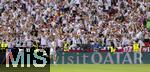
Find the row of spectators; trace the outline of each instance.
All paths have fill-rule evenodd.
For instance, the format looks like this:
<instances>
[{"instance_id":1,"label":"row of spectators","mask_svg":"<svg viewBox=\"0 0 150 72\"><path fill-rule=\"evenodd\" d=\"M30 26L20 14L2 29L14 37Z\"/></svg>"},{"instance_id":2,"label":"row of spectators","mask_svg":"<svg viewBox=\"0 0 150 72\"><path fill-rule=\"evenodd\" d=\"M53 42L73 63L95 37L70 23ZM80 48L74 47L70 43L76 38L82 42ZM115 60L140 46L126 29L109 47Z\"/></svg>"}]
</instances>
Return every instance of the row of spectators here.
<instances>
[{"instance_id":1,"label":"row of spectators","mask_svg":"<svg viewBox=\"0 0 150 72\"><path fill-rule=\"evenodd\" d=\"M65 49L92 48L101 48L109 46L111 46L114 48L121 47L132 46L135 42L140 44L139 45L140 47L144 46L144 41L150 42L150 33L146 24L147 24L148 20L150 17L150 3L149 1L145 2L145 0L0 0L0 34L1 46L4 45L8 46L9 48L13 48L14 46L19 47L31 47L34 45L38 45L42 46L51 47L51 42L56 42L56 46L60 49L65 48Z\"/></svg>"}]
</instances>

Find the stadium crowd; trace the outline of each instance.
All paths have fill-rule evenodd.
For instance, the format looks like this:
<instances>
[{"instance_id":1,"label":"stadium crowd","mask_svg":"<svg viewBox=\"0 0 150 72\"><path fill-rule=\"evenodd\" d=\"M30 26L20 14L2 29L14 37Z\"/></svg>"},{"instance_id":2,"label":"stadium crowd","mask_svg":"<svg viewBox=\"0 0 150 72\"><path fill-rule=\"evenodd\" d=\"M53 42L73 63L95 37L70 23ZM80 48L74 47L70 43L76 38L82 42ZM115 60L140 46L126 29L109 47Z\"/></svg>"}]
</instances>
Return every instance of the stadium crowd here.
<instances>
[{"instance_id":1,"label":"stadium crowd","mask_svg":"<svg viewBox=\"0 0 150 72\"><path fill-rule=\"evenodd\" d=\"M146 27L147 22L150 17L150 2L145 2L145 0L0 0L0 32L1 48L3 45L9 48L18 47L23 47L42 46L51 47L51 42L56 42L57 49L63 50L63 47L66 51L69 47L69 49L96 48L102 48L106 47L111 46L114 48L132 46L135 42L139 44L140 48L144 45L144 41L146 41L150 42L150 31L148 27Z\"/></svg>"}]
</instances>

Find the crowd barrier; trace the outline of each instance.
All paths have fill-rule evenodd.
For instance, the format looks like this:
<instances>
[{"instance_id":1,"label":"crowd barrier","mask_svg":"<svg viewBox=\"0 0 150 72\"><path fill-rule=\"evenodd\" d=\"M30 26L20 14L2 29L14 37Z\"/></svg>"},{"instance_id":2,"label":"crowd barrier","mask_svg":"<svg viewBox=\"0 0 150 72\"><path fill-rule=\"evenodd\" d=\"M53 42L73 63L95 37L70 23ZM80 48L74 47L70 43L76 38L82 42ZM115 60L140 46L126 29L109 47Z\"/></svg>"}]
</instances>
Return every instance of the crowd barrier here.
<instances>
[{"instance_id":1,"label":"crowd barrier","mask_svg":"<svg viewBox=\"0 0 150 72\"><path fill-rule=\"evenodd\" d=\"M91 53L85 52L57 52L57 64L150 64L150 52L140 52L142 53L138 52L118 52L114 53L106 52L89 52ZM50 61L51 64L53 64L53 61Z\"/></svg>"},{"instance_id":2,"label":"crowd barrier","mask_svg":"<svg viewBox=\"0 0 150 72\"><path fill-rule=\"evenodd\" d=\"M106 51L107 52L99 51L83 52L74 51L70 52L57 51L57 63L60 64L150 64L150 47L146 46L148 47L143 47L141 50L141 52L135 52L128 50L125 51L125 50L118 52L110 53L112 52ZM6 63L7 55L8 52L12 52L12 53L14 60L18 60L17 62L21 64L21 60L23 57L23 63L27 64L27 60L30 60L30 63L33 64L33 60L37 60L37 62L42 63L43 63L42 60L41 60L34 56L34 52L35 48L31 48L29 51L25 48L22 48L23 51L24 49L23 53L19 53L19 49L17 48L15 48L10 51L9 50L11 49L8 49L4 52L0 52L0 64L4 64ZM44 57L46 60L48 65L50 63L52 64L53 62L52 60L50 61L49 62L49 58L45 57ZM48 56L50 50L48 49L50 48L45 48L45 50ZM12 65L12 59L8 59L11 61L9 61ZM42 56L43 54L44 53L40 53L39 56ZM131 48L130 48L131 50L133 49ZM17 56L19 55L20 57ZM29 56L30 54L30 58Z\"/></svg>"}]
</instances>

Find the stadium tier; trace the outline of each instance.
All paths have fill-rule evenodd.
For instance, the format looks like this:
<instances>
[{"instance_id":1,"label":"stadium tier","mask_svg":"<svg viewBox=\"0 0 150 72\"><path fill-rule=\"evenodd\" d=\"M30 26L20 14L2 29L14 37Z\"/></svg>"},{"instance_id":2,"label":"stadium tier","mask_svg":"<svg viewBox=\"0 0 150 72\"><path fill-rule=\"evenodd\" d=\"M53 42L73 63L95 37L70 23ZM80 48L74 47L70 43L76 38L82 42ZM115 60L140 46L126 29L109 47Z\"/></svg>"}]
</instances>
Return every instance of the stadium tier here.
<instances>
[{"instance_id":1,"label":"stadium tier","mask_svg":"<svg viewBox=\"0 0 150 72\"><path fill-rule=\"evenodd\" d=\"M31 47L34 45L41 46L52 47L52 42L55 42L56 46L58 50L66 50L64 51L73 50L79 50L102 49L106 50L115 49L117 50L121 48L132 47L136 45L137 45L138 48L142 48L145 44L150 44L150 31L149 33L150 28L149 24L150 12L150 4L148 0L0 0L0 42L2 48L5 47L11 48L16 47Z\"/></svg>"},{"instance_id":2,"label":"stadium tier","mask_svg":"<svg viewBox=\"0 0 150 72\"><path fill-rule=\"evenodd\" d=\"M92 64L107 64L107 62L111 64L126 64L150 64L149 56L150 50L150 0L0 0L0 63L5 63L8 68L10 62L15 68L18 61L22 63L26 62L26 63L29 68L30 60L33 64L38 63L42 63L42 65L34 65L37 66L43 66L47 64L69 64L67 63L74 64L87 64L85 63ZM143 72L149 72L147 69ZM72 72L79 72L77 71L69 71ZM46 61L51 59L51 61ZM0 66L1 71L2 66Z\"/></svg>"}]
</instances>

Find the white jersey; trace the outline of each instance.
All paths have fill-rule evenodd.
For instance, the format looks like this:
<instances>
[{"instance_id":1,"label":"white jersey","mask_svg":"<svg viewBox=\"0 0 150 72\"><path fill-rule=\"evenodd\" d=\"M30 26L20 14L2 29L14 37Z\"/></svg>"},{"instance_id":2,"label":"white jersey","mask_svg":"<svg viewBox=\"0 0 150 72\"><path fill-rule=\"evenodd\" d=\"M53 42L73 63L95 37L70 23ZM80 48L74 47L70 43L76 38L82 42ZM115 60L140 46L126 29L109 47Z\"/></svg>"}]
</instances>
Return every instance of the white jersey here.
<instances>
[{"instance_id":1,"label":"white jersey","mask_svg":"<svg viewBox=\"0 0 150 72\"><path fill-rule=\"evenodd\" d=\"M56 50L56 43L54 41L51 43L50 54L50 55L54 55L56 51L55 48Z\"/></svg>"},{"instance_id":2,"label":"white jersey","mask_svg":"<svg viewBox=\"0 0 150 72\"><path fill-rule=\"evenodd\" d=\"M52 48L50 48L50 55L54 55L55 54L55 50Z\"/></svg>"},{"instance_id":3,"label":"white jersey","mask_svg":"<svg viewBox=\"0 0 150 72\"><path fill-rule=\"evenodd\" d=\"M47 41L46 43L46 38L45 37L41 37L41 45L46 45Z\"/></svg>"},{"instance_id":4,"label":"white jersey","mask_svg":"<svg viewBox=\"0 0 150 72\"><path fill-rule=\"evenodd\" d=\"M52 41L54 42L51 42L51 46L53 49L56 48L56 42Z\"/></svg>"}]
</instances>

